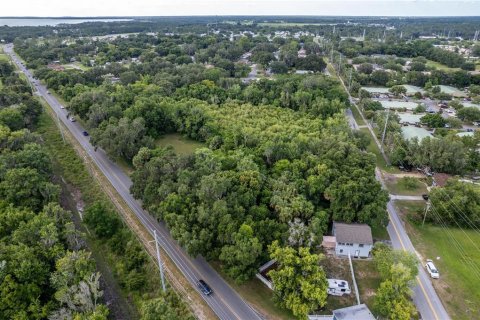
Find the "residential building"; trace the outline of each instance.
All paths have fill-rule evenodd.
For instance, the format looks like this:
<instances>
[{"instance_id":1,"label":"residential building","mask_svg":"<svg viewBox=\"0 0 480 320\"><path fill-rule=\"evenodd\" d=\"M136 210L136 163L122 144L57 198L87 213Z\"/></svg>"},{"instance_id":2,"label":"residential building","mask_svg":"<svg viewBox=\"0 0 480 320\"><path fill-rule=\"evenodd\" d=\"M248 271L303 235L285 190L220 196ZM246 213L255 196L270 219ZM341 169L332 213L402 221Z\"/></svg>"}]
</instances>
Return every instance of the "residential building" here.
<instances>
[{"instance_id":1,"label":"residential building","mask_svg":"<svg viewBox=\"0 0 480 320\"><path fill-rule=\"evenodd\" d=\"M365 304L361 304L348 307L334 310L332 315L309 315L308 318L310 320L376 320L376 319L368 308Z\"/></svg>"},{"instance_id":2,"label":"residential building","mask_svg":"<svg viewBox=\"0 0 480 320\"><path fill-rule=\"evenodd\" d=\"M363 224L352 224L333 222L333 235L335 236L336 242L335 252L337 256L341 256L350 255L357 258L365 258L369 257L373 246L373 240L370 226Z\"/></svg>"}]
</instances>

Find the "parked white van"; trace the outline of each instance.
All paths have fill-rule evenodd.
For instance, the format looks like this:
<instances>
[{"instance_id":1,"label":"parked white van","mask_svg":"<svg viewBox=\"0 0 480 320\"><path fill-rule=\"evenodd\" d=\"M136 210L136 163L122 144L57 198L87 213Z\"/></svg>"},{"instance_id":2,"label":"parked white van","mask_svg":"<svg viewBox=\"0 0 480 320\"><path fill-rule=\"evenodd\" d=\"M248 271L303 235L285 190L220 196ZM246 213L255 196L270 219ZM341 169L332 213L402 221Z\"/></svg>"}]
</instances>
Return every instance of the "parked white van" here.
<instances>
[{"instance_id":1,"label":"parked white van","mask_svg":"<svg viewBox=\"0 0 480 320\"><path fill-rule=\"evenodd\" d=\"M431 278L436 279L440 278L439 277L439 273L432 261L431 259L427 259L426 268L427 271L431 277Z\"/></svg>"},{"instance_id":2,"label":"parked white van","mask_svg":"<svg viewBox=\"0 0 480 320\"><path fill-rule=\"evenodd\" d=\"M351 289L349 287L348 282L344 280L332 279L327 279L328 283L328 287L327 292L329 295L342 296L345 294L349 294L351 293Z\"/></svg>"}]
</instances>

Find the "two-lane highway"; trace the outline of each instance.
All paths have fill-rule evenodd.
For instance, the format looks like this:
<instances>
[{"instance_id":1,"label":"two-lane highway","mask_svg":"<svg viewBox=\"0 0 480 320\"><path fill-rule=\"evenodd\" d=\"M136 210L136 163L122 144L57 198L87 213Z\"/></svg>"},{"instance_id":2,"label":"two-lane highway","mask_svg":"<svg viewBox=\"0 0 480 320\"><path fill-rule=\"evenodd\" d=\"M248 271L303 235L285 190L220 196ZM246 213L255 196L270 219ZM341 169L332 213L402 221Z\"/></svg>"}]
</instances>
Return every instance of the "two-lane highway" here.
<instances>
[{"instance_id":1,"label":"two-lane highway","mask_svg":"<svg viewBox=\"0 0 480 320\"><path fill-rule=\"evenodd\" d=\"M83 135L84 130L79 123L70 121L67 117L67 111L61 105L57 99L48 93L47 88L34 79L31 73L21 62L13 50L13 45L9 44L4 47L6 53L10 55L14 62L38 92L47 102L65 126L72 134L116 190L129 206L148 231L153 235L154 230L156 231L161 245L165 251L190 283L199 293L219 318L223 320L232 320L237 319L248 320L262 319L259 315L236 293L202 257L192 258L183 250L171 236L164 224L158 221L142 209L141 203L133 198L129 191L132 181L114 162L110 160L103 150L99 148L95 151L94 147L90 144L89 137ZM205 296L198 290L197 285L199 279L206 281L212 288L214 293L209 296Z\"/></svg>"}]
</instances>

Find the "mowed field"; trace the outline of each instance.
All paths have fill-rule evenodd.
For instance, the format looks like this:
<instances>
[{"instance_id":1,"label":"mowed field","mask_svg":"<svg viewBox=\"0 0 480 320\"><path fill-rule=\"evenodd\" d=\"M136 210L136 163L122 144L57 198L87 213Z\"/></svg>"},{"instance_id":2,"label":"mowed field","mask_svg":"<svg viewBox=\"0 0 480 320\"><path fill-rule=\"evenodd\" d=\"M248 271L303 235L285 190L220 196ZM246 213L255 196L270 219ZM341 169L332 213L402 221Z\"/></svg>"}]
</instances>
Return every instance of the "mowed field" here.
<instances>
[{"instance_id":1,"label":"mowed field","mask_svg":"<svg viewBox=\"0 0 480 320\"><path fill-rule=\"evenodd\" d=\"M446 71L455 71L462 70L459 68L452 68L437 62L436 61L428 60L426 64L429 67L433 67L439 70Z\"/></svg>"},{"instance_id":2,"label":"mowed field","mask_svg":"<svg viewBox=\"0 0 480 320\"><path fill-rule=\"evenodd\" d=\"M440 279L432 281L435 288L452 319L480 319L480 232L476 230L462 229L450 227L446 228L429 224L422 227L421 222L417 223L405 219L407 231L417 251L422 255L423 259L432 259L440 272ZM403 214L415 212L421 212L424 208L424 204L417 202L397 201L396 205Z\"/></svg>"},{"instance_id":3,"label":"mowed field","mask_svg":"<svg viewBox=\"0 0 480 320\"><path fill-rule=\"evenodd\" d=\"M174 133L172 134L167 134L163 136L156 140L156 145L161 147L172 146L174 150L177 154L183 155L192 154L195 150L205 146L201 143L184 137L178 133Z\"/></svg>"}]
</instances>

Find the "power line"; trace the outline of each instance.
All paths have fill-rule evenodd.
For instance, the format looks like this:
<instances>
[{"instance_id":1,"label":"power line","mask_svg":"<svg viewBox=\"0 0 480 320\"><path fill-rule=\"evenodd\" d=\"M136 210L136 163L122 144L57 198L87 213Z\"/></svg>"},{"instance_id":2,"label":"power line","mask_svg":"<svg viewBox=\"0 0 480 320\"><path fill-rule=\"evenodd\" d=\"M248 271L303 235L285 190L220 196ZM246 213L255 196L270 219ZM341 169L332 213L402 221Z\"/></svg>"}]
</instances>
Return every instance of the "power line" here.
<instances>
[{"instance_id":1,"label":"power line","mask_svg":"<svg viewBox=\"0 0 480 320\"><path fill-rule=\"evenodd\" d=\"M464 248L463 247L454 236L448 228L446 224L441 217L436 211L432 205L432 211L431 211L438 220L440 224L440 226L444 231L450 239L452 243L456 248L458 252L461 256L461 259L472 268L472 270L480 279L480 270L476 264L470 259L466 257L466 253Z\"/></svg>"},{"instance_id":2,"label":"power line","mask_svg":"<svg viewBox=\"0 0 480 320\"><path fill-rule=\"evenodd\" d=\"M473 221L471 221L467 214L462 210L461 210L460 206L457 205L453 199L443 188L440 188L436 190L439 190L443 192L443 193L449 197L451 203L456 207L457 211L458 212L462 215L465 221L470 227L480 233L480 229L477 227Z\"/></svg>"},{"instance_id":3,"label":"power line","mask_svg":"<svg viewBox=\"0 0 480 320\"><path fill-rule=\"evenodd\" d=\"M466 238L468 238L475 248L480 251L480 249L475 243L464 230L460 225L456 219L453 219L455 223L461 231L465 234ZM440 203L445 210L447 212L448 212L447 208L444 206L442 202L440 202Z\"/></svg>"}]
</instances>

